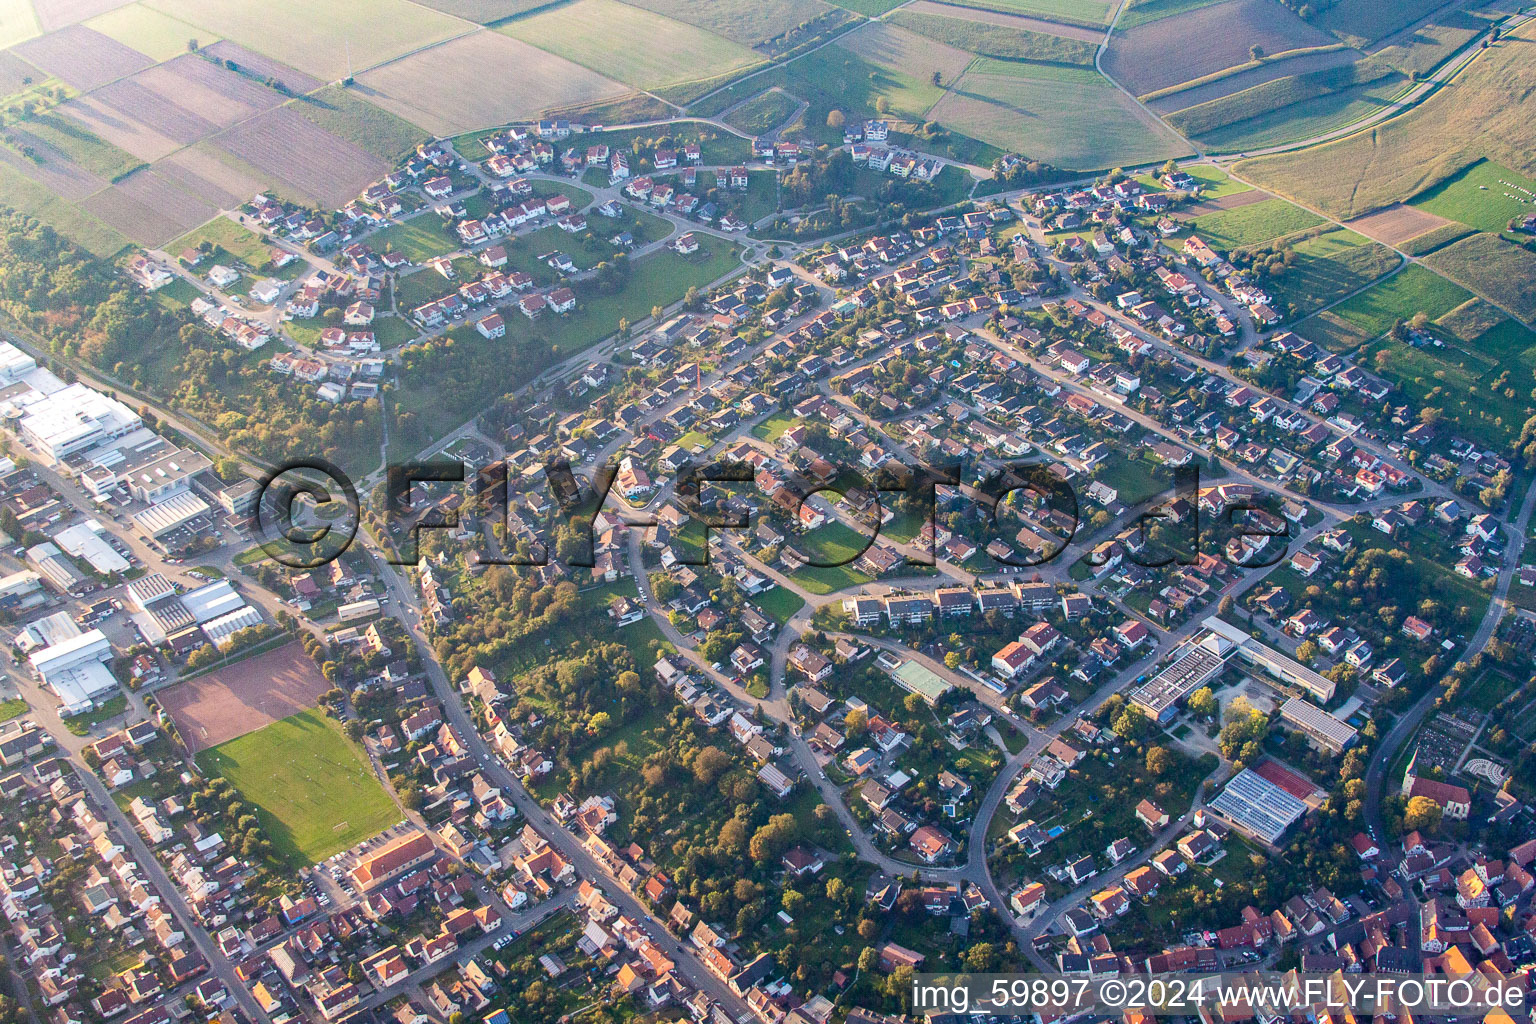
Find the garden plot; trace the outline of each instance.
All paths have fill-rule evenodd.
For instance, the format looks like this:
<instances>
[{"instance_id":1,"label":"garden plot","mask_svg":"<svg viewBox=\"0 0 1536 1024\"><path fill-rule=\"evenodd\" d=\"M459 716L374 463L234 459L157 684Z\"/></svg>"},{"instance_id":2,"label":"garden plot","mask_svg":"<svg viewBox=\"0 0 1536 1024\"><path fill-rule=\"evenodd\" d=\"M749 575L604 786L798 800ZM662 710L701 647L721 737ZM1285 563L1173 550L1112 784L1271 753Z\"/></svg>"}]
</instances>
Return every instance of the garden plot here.
<instances>
[{"instance_id":1,"label":"garden plot","mask_svg":"<svg viewBox=\"0 0 1536 1024\"><path fill-rule=\"evenodd\" d=\"M390 63L358 77L357 90L371 102L434 134L448 135L532 117L556 108L575 106L614 98L630 91L626 86L520 40L488 30L481 30Z\"/></svg>"},{"instance_id":2,"label":"garden plot","mask_svg":"<svg viewBox=\"0 0 1536 1024\"><path fill-rule=\"evenodd\" d=\"M279 92L198 55L187 54L101 88L64 105L64 111L113 144L145 160L156 160L182 147L207 138L232 125L281 104L286 98Z\"/></svg>"},{"instance_id":3,"label":"garden plot","mask_svg":"<svg viewBox=\"0 0 1536 1024\"><path fill-rule=\"evenodd\" d=\"M27 61L81 91L88 91L151 66L153 62L147 56L105 35L82 26L75 25L24 43L15 48L15 52Z\"/></svg>"},{"instance_id":4,"label":"garden plot","mask_svg":"<svg viewBox=\"0 0 1536 1024\"><path fill-rule=\"evenodd\" d=\"M326 131L288 106L276 108L234 126L211 140L217 147L288 187L294 192L325 207L337 207L356 196L363 187L387 173L391 165L366 150Z\"/></svg>"},{"instance_id":5,"label":"garden plot","mask_svg":"<svg viewBox=\"0 0 1536 1024\"><path fill-rule=\"evenodd\" d=\"M148 168L134 172L120 182L82 201L81 206L99 219L140 244L156 247L182 234L213 216L218 210L207 201L184 190Z\"/></svg>"},{"instance_id":6,"label":"garden plot","mask_svg":"<svg viewBox=\"0 0 1536 1024\"><path fill-rule=\"evenodd\" d=\"M1229 0L1153 21L1113 36L1103 61L1104 71L1135 93L1142 94L1169 87L1249 62L1252 45L1271 55L1295 49L1335 43L1328 34L1311 26L1274 0Z\"/></svg>"}]
</instances>

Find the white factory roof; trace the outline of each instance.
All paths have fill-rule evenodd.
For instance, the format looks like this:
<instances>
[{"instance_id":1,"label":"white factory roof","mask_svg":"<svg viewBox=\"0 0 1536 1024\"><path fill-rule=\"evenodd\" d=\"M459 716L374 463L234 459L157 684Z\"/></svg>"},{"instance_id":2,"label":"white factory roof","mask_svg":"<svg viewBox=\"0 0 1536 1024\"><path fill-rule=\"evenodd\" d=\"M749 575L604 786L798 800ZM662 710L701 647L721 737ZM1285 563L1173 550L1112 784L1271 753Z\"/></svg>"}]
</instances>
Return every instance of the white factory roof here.
<instances>
[{"instance_id":1,"label":"white factory roof","mask_svg":"<svg viewBox=\"0 0 1536 1024\"><path fill-rule=\"evenodd\" d=\"M209 506L203 499L189 491L184 491L137 513L133 517L135 522L152 537L157 537L182 525L194 518L209 511Z\"/></svg>"},{"instance_id":2,"label":"white factory roof","mask_svg":"<svg viewBox=\"0 0 1536 1024\"><path fill-rule=\"evenodd\" d=\"M202 624L203 633L215 644L221 644L236 632L243 629L258 625L263 621L260 611L253 606L247 605Z\"/></svg>"},{"instance_id":3,"label":"white factory roof","mask_svg":"<svg viewBox=\"0 0 1536 1024\"><path fill-rule=\"evenodd\" d=\"M104 529L100 523L92 520L82 523L74 524L56 533L53 539L68 554L83 559L97 572L103 575L111 575L127 572L131 566L103 537Z\"/></svg>"},{"instance_id":4,"label":"white factory roof","mask_svg":"<svg viewBox=\"0 0 1536 1024\"><path fill-rule=\"evenodd\" d=\"M203 625L239 609L247 604L228 580L217 580L182 595L182 602L198 624Z\"/></svg>"},{"instance_id":5,"label":"white factory roof","mask_svg":"<svg viewBox=\"0 0 1536 1024\"><path fill-rule=\"evenodd\" d=\"M117 688L117 681L104 662L111 658L113 651L110 641L98 628L32 653L29 658L34 669L59 698L66 713L75 714L90 709L99 697Z\"/></svg>"},{"instance_id":6,"label":"white factory roof","mask_svg":"<svg viewBox=\"0 0 1536 1024\"><path fill-rule=\"evenodd\" d=\"M28 402L20 422L21 429L48 449L58 451L94 434L119 434L139 423L139 416L125 404L78 382L50 395L37 394L35 399Z\"/></svg>"},{"instance_id":7,"label":"white factory roof","mask_svg":"<svg viewBox=\"0 0 1536 1024\"><path fill-rule=\"evenodd\" d=\"M38 366L34 358L9 342L0 342L0 381L10 382L20 378Z\"/></svg>"}]
</instances>

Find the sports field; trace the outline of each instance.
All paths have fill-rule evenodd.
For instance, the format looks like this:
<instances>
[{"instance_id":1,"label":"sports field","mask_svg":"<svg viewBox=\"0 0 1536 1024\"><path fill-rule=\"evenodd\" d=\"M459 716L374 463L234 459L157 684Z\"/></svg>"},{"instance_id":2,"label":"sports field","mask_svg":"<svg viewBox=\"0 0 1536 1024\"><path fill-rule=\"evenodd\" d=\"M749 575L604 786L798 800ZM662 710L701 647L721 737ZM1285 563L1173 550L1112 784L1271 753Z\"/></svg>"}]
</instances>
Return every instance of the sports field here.
<instances>
[{"instance_id":1,"label":"sports field","mask_svg":"<svg viewBox=\"0 0 1536 1024\"><path fill-rule=\"evenodd\" d=\"M1024 153L1062 168L1090 170L1147 163L1185 155L1189 146L1089 69L1012 64L981 59L929 113L931 120L1007 151Z\"/></svg>"},{"instance_id":2,"label":"sports field","mask_svg":"<svg viewBox=\"0 0 1536 1024\"><path fill-rule=\"evenodd\" d=\"M578 0L573 4L552 7L499 26L498 31L638 88L654 89L704 81L760 63L763 58L748 48L690 24L612 0Z\"/></svg>"},{"instance_id":3,"label":"sports field","mask_svg":"<svg viewBox=\"0 0 1536 1024\"><path fill-rule=\"evenodd\" d=\"M234 785L244 800L255 806L278 859L295 869L321 860L379 832L400 818L398 810L375 776L365 756L342 732L338 723L316 710L302 712L197 754L198 767L208 776L220 775Z\"/></svg>"}]
</instances>

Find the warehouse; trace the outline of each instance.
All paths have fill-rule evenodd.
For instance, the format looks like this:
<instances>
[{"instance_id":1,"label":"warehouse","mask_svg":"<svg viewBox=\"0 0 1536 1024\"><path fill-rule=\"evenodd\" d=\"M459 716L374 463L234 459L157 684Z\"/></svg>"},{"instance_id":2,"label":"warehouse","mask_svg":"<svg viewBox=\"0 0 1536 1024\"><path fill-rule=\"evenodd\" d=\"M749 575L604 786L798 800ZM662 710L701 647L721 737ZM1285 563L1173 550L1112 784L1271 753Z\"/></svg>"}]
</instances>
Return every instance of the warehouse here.
<instances>
[{"instance_id":1,"label":"warehouse","mask_svg":"<svg viewBox=\"0 0 1536 1024\"><path fill-rule=\"evenodd\" d=\"M126 573L131 568L130 564L104 537L105 531L101 524L92 519L70 526L56 533L53 539L68 555L82 559L96 572L104 576Z\"/></svg>"},{"instance_id":2,"label":"warehouse","mask_svg":"<svg viewBox=\"0 0 1536 1024\"><path fill-rule=\"evenodd\" d=\"M112 644L99 629L94 629L31 654L28 659L37 674L62 702L61 712L68 715L78 714L91 710L97 702L117 691L117 681L106 664L113 656Z\"/></svg>"}]
</instances>

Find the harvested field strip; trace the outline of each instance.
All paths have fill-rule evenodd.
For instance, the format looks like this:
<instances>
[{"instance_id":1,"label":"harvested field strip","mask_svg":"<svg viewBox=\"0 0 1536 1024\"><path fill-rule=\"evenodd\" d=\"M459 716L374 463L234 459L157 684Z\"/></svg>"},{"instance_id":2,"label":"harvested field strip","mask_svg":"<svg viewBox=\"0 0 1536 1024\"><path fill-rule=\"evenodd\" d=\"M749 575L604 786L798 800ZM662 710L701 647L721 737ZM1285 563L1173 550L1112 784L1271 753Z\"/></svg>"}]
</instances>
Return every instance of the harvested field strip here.
<instances>
[{"instance_id":1,"label":"harvested field strip","mask_svg":"<svg viewBox=\"0 0 1536 1024\"><path fill-rule=\"evenodd\" d=\"M187 148L155 163L154 168L160 175L179 184L185 190L200 196L219 208L234 208L266 186L260 176L242 173L216 157L202 145Z\"/></svg>"},{"instance_id":2,"label":"harvested field strip","mask_svg":"<svg viewBox=\"0 0 1536 1024\"><path fill-rule=\"evenodd\" d=\"M156 61L166 61L187 53L189 41L195 40L203 50L217 41L216 35L138 3L131 3L88 20L86 27L107 36L144 54Z\"/></svg>"},{"instance_id":3,"label":"harvested field strip","mask_svg":"<svg viewBox=\"0 0 1536 1024\"><path fill-rule=\"evenodd\" d=\"M1105 82L1099 87L1040 76L1034 67L1018 65L1014 74L994 74L998 61L968 71L948 94L930 111L930 118L970 136L1008 151L1024 152L1060 167L1088 170L1131 165L1183 155L1188 147Z\"/></svg>"},{"instance_id":4,"label":"harvested field strip","mask_svg":"<svg viewBox=\"0 0 1536 1024\"><path fill-rule=\"evenodd\" d=\"M1424 260L1427 264L1528 323L1536 321L1536 255L1491 234L1477 233L1434 252Z\"/></svg>"},{"instance_id":5,"label":"harvested field strip","mask_svg":"<svg viewBox=\"0 0 1536 1024\"><path fill-rule=\"evenodd\" d=\"M1203 6L1123 32L1115 31L1103 59L1103 70L1138 95L1198 80L1205 76L1252 63L1251 47L1258 46L1266 53L1277 54L1337 42L1332 37L1308 24L1290 10L1273 0L1226 0L1222 3Z\"/></svg>"},{"instance_id":6,"label":"harvested field strip","mask_svg":"<svg viewBox=\"0 0 1536 1024\"><path fill-rule=\"evenodd\" d=\"M650 89L704 81L761 63L762 56L743 46L692 25L612 0L580 0L568 5L546 9L501 25L497 31L639 88ZM677 54L688 54L688 60L677 60Z\"/></svg>"},{"instance_id":7,"label":"harvested field strip","mask_svg":"<svg viewBox=\"0 0 1536 1024\"><path fill-rule=\"evenodd\" d=\"M28 0L0 0L0 48L9 47L37 36L41 30L32 3Z\"/></svg>"},{"instance_id":8,"label":"harvested field strip","mask_svg":"<svg viewBox=\"0 0 1536 1024\"><path fill-rule=\"evenodd\" d=\"M1324 223L1321 218L1282 199L1271 198L1232 209L1224 210L1196 218L1192 224L1195 233L1215 248L1223 251L1262 243Z\"/></svg>"},{"instance_id":9,"label":"harvested field strip","mask_svg":"<svg viewBox=\"0 0 1536 1024\"><path fill-rule=\"evenodd\" d=\"M1306 100L1215 130L1200 139L1209 151L1232 152L1262 146L1288 144L1355 123L1390 106L1410 85L1406 77L1394 74L1369 84Z\"/></svg>"},{"instance_id":10,"label":"harvested field strip","mask_svg":"<svg viewBox=\"0 0 1536 1024\"><path fill-rule=\"evenodd\" d=\"M433 134L448 135L538 116L558 107L587 104L612 99L632 91L628 87L513 37L488 30L479 31L421 51L360 76L351 94ZM353 140L366 144L366 133Z\"/></svg>"},{"instance_id":11,"label":"harvested field strip","mask_svg":"<svg viewBox=\"0 0 1536 1024\"><path fill-rule=\"evenodd\" d=\"M1033 16L1070 25L1086 26L1092 28L1103 27L1108 21L1113 6L1106 0L946 0L957 5L1026 16Z\"/></svg>"},{"instance_id":12,"label":"harvested field strip","mask_svg":"<svg viewBox=\"0 0 1536 1024\"><path fill-rule=\"evenodd\" d=\"M143 245L158 247L211 217L217 212L215 207L146 168L136 172L109 188L82 201L82 207L128 237Z\"/></svg>"},{"instance_id":13,"label":"harvested field strip","mask_svg":"<svg viewBox=\"0 0 1536 1024\"><path fill-rule=\"evenodd\" d=\"M1167 115L1166 120L1181 133L1195 137L1299 103L1392 78L1402 78L1400 74L1388 66L1368 61L1361 61L1341 66L1330 67L1277 79L1254 86L1221 98L1194 105Z\"/></svg>"},{"instance_id":14,"label":"harvested field strip","mask_svg":"<svg viewBox=\"0 0 1536 1024\"><path fill-rule=\"evenodd\" d=\"M352 91L336 84L300 98L290 105L295 111L324 130L357 146L390 163L394 163L425 139L422 131L403 119L368 102Z\"/></svg>"},{"instance_id":15,"label":"harvested field strip","mask_svg":"<svg viewBox=\"0 0 1536 1024\"><path fill-rule=\"evenodd\" d=\"M151 7L194 24L324 81L338 80L414 50L471 31L472 24L405 0L327 0L319 5L308 0L263 0L259 4L243 0L145 0Z\"/></svg>"},{"instance_id":16,"label":"harvested field strip","mask_svg":"<svg viewBox=\"0 0 1536 1024\"><path fill-rule=\"evenodd\" d=\"M231 128L211 140L220 148L288 187L292 192L324 207L335 207L354 197L365 185L388 172L389 163L311 122L289 105L271 110Z\"/></svg>"},{"instance_id":17,"label":"harvested field strip","mask_svg":"<svg viewBox=\"0 0 1536 1024\"><path fill-rule=\"evenodd\" d=\"M233 61L240 71L263 79L270 78L282 84L291 94L298 95L308 93L320 88L323 82L271 58L228 40L224 40L202 48L202 52L222 61Z\"/></svg>"},{"instance_id":18,"label":"harvested field strip","mask_svg":"<svg viewBox=\"0 0 1536 1024\"><path fill-rule=\"evenodd\" d=\"M1390 245L1395 245L1420 236L1427 232L1448 226L1450 222L1429 212L1401 204L1396 204L1385 209L1347 222L1346 226L1377 241Z\"/></svg>"},{"instance_id":19,"label":"harvested field strip","mask_svg":"<svg viewBox=\"0 0 1536 1024\"><path fill-rule=\"evenodd\" d=\"M751 46L782 35L799 25L839 13L836 9L818 0L774 0L770 4L757 0L710 0L706 4L694 0L627 0L631 5L701 28L708 32L744 45ZM891 2L886 9L897 5ZM859 13L885 13L881 11Z\"/></svg>"},{"instance_id":20,"label":"harvested field strip","mask_svg":"<svg viewBox=\"0 0 1536 1024\"><path fill-rule=\"evenodd\" d=\"M83 26L75 25L19 45L14 51L27 61L84 92L151 66L153 62L149 57L109 37Z\"/></svg>"},{"instance_id":21,"label":"harvested field strip","mask_svg":"<svg viewBox=\"0 0 1536 1024\"><path fill-rule=\"evenodd\" d=\"M959 18L929 15L903 10L892 16L888 22L920 34L941 43L979 54L1001 58L1046 61L1091 65L1097 50L1097 44L1017 27L1002 27Z\"/></svg>"},{"instance_id":22,"label":"harvested field strip","mask_svg":"<svg viewBox=\"0 0 1536 1024\"><path fill-rule=\"evenodd\" d=\"M34 4L42 31L48 32L92 18L127 4L131 0L35 0Z\"/></svg>"},{"instance_id":23,"label":"harvested field strip","mask_svg":"<svg viewBox=\"0 0 1536 1024\"><path fill-rule=\"evenodd\" d=\"M1350 0L1350 3L1336 4L1324 9L1315 19L1321 26L1355 45L1363 46L1386 37L1424 17L1443 5L1443 0Z\"/></svg>"},{"instance_id":24,"label":"harvested field strip","mask_svg":"<svg viewBox=\"0 0 1536 1024\"><path fill-rule=\"evenodd\" d=\"M1396 246L1410 256L1421 257L1474 233L1475 229L1463 224L1451 223L1431 230L1400 243Z\"/></svg>"},{"instance_id":25,"label":"harvested field strip","mask_svg":"<svg viewBox=\"0 0 1536 1024\"><path fill-rule=\"evenodd\" d=\"M38 74L39 70L9 50L0 50L0 95L9 99L31 88L44 85L58 85L63 87L60 80Z\"/></svg>"},{"instance_id":26,"label":"harvested field strip","mask_svg":"<svg viewBox=\"0 0 1536 1024\"><path fill-rule=\"evenodd\" d=\"M1175 110L1236 92L1255 84L1275 78L1359 60L1361 54L1341 43L1331 43L1316 46L1304 47L1269 55L1261 60L1252 60L1141 95L1137 98L1160 110Z\"/></svg>"},{"instance_id":27,"label":"harvested field strip","mask_svg":"<svg viewBox=\"0 0 1536 1024\"><path fill-rule=\"evenodd\" d=\"M904 6L897 19L908 14L945 17L974 23L1022 30L1090 43L1096 47L1104 40L1104 29L1066 24L1056 21L1022 15L957 6L950 0L914 0Z\"/></svg>"},{"instance_id":28,"label":"harvested field strip","mask_svg":"<svg viewBox=\"0 0 1536 1024\"><path fill-rule=\"evenodd\" d=\"M1141 25L1224 1L1225 0L1129 0L1116 25L1117 31L1128 31Z\"/></svg>"}]
</instances>

